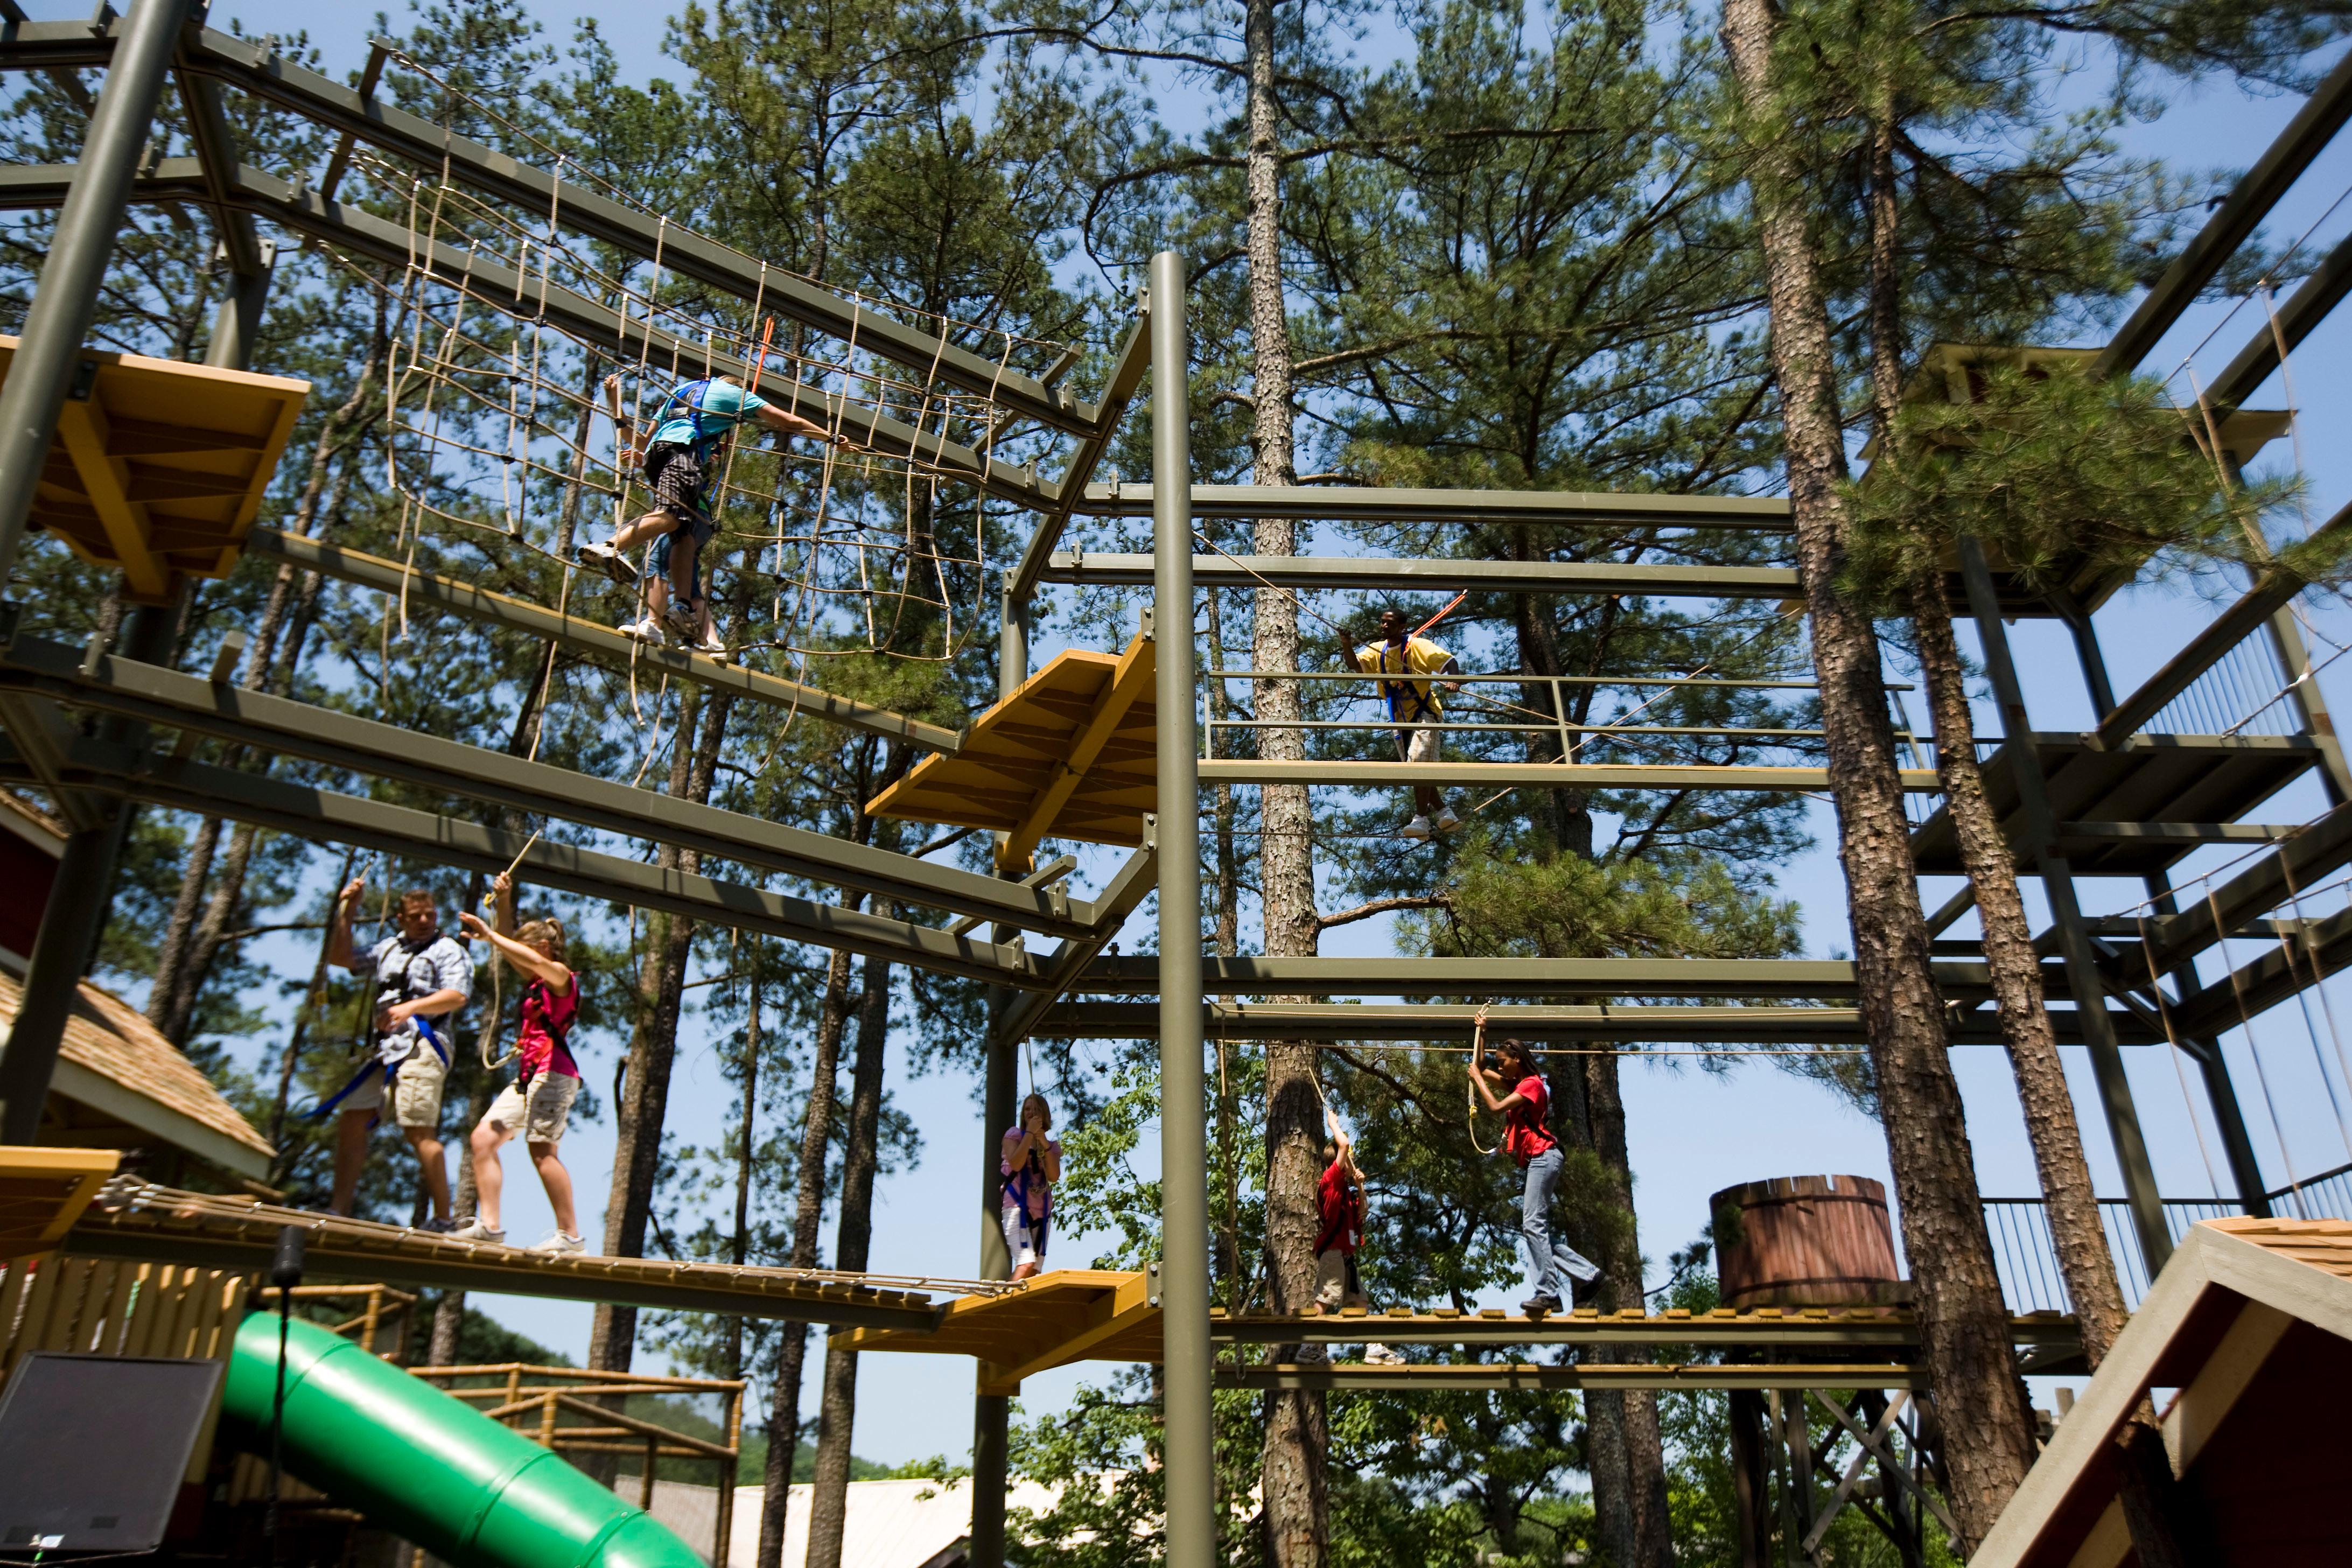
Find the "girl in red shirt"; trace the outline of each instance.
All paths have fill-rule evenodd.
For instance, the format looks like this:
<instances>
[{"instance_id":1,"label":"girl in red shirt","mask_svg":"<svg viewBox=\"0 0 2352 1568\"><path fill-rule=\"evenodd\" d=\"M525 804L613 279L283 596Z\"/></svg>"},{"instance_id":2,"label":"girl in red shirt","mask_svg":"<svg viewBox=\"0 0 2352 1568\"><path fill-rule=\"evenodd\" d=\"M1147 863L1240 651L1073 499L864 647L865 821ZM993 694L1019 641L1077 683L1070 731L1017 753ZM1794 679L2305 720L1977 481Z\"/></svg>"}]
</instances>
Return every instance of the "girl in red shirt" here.
<instances>
[{"instance_id":1,"label":"girl in red shirt","mask_svg":"<svg viewBox=\"0 0 2352 1568\"><path fill-rule=\"evenodd\" d=\"M1469 1068L1469 1083L1489 1110L1504 1115L1506 1125L1502 1147L1524 1172L1522 1234L1530 1292L1521 1308L1532 1319L1561 1310L1569 1291L1568 1278L1587 1281L1598 1277L1599 1268L1550 1234L1549 1207L1564 1168L1564 1155L1547 1124L1549 1090L1526 1042L1514 1038L1500 1040L1491 1054L1484 1050L1486 1013L1479 1010Z\"/></svg>"},{"instance_id":2,"label":"girl in red shirt","mask_svg":"<svg viewBox=\"0 0 2352 1568\"><path fill-rule=\"evenodd\" d=\"M518 1009L515 1079L500 1092L469 1138L477 1191L476 1217L454 1234L457 1238L504 1243L499 1214L502 1185L501 1148L520 1132L555 1213L556 1229L532 1250L576 1254L583 1251L571 1177L557 1151L582 1079L567 1041L578 1011L578 979L563 960L565 934L562 923L551 918L533 921L516 930L514 887L503 873L493 882L495 928L468 912L458 917L468 934L489 941L506 964L527 977Z\"/></svg>"}]
</instances>

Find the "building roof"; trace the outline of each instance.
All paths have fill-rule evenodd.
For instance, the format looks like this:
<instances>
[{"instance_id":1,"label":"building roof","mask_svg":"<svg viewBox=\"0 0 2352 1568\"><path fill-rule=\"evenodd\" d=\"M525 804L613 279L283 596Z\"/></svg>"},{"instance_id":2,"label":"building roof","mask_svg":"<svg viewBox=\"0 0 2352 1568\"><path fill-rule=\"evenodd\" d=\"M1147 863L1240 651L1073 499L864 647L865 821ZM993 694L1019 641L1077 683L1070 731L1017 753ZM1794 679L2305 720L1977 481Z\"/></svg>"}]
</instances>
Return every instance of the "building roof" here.
<instances>
[{"instance_id":1,"label":"building roof","mask_svg":"<svg viewBox=\"0 0 2352 1568\"><path fill-rule=\"evenodd\" d=\"M177 1148L234 1173L257 1180L266 1178L275 1150L224 1098L206 1076L139 1013L105 990L84 981L68 1020L50 1093L156 1142ZM13 1026L23 991L20 978L0 971L0 1020Z\"/></svg>"},{"instance_id":2,"label":"building roof","mask_svg":"<svg viewBox=\"0 0 2352 1568\"><path fill-rule=\"evenodd\" d=\"M2163 1408L2164 1441L2217 1563L2273 1565L2352 1562L2352 1516L2325 1504L2352 1468L2352 1426L2341 1415L2352 1394L2352 1224L2343 1220L2238 1219L2209 1220L2192 1227L1977 1553L1969 1568L2122 1568L2137 1560L2117 1494L2116 1435L2152 1391L2177 1390Z\"/></svg>"}]
</instances>

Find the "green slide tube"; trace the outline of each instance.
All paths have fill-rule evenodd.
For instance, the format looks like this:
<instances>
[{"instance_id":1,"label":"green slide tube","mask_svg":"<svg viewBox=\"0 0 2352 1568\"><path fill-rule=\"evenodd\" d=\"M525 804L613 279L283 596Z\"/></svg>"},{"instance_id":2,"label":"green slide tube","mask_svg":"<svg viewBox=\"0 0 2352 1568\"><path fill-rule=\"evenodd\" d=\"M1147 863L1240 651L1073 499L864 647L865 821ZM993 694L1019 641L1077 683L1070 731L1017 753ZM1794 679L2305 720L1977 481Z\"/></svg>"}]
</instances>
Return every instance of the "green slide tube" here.
<instances>
[{"instance_id":1,"label":"green slide tube","mask_svg":"<svg viewBox=\"0 0 2352 1568\"><path fill-rule=\"evenodd\" d=\"M295 1319L288 1341L282 1450L288 1472L457 1568L702 1568L702 1559L676 1534L548 1449L317 1324ZM224 1413L259 1450L266 1453L278 1358L278 1321L258 1310L247 1318L236 1335L226 1384Z\"/></svg>"}]
</instances>

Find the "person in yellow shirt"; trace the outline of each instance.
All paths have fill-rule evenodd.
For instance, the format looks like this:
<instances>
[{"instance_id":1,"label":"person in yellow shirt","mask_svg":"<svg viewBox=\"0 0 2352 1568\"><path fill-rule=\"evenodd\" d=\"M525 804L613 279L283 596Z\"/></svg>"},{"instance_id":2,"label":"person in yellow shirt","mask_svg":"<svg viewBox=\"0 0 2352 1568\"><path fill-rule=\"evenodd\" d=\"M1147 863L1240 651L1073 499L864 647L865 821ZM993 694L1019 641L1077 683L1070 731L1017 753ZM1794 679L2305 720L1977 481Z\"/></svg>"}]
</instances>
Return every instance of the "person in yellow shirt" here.
<instances>
[{"instance_id":1,"label":"person in yellow shirt","mask_svg":"<svg viewBox=\"0 0 2352 1568\"><path fill-rule=\"evenodd\" d=\"M1395 742L1400 762L1428 763L1441 760L1443 704L1439 692L1459 692L1460 682L1422 679L1381 680L1378 688L1396 725ZM1353 656L1357 669L1367 674L1430 677L1461 673L1456 656L1428 639L1412 635L1406 615L1392 606L1382 609L1378 616L1379 640L1358 648ZM1404 837L1421 841L1460 826L1434 785L1414 786L1415 814L1402 830Z\"/></svg>"}]
</instances>

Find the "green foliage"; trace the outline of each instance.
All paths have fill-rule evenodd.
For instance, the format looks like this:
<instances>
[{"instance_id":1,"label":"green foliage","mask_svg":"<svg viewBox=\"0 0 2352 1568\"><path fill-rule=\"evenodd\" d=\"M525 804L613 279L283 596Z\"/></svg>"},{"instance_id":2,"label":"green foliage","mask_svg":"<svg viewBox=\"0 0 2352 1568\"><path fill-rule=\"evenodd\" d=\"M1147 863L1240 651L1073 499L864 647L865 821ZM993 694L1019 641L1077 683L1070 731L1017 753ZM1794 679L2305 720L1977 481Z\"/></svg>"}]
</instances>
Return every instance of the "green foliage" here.
<instances>
[{"instance_id":1,"label":"green foliage","mask_svg":"<svg viewBox=\"0 0 2352 1568\"><path fill-rule=\"evenodd\" d=\"M2151 377L2093 382L2070 363L2032 370L1998 363L1982 369L1978 399L1968 404L1923 399L1904 405L1886 452L1864 479L1849 487L1853 537L1846 571L1851 590L1892 610L1915 575L1934 571L1958 539L1971 539L2033 584L2053 584L2080 563L2102 573L2192 568L2221 562L2253 565L2270 553L2260 539L2262 520L2294 500L2301 486L2277 479L2234 482L2212 456L2208 426L2197 409L2173 406ZM2342 573L2345 549L2333 538L2297 544L2290 560L2319 581Z\"/></svg>"}]
</instances>

